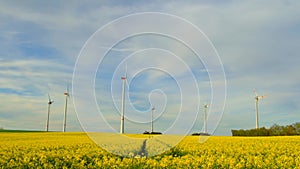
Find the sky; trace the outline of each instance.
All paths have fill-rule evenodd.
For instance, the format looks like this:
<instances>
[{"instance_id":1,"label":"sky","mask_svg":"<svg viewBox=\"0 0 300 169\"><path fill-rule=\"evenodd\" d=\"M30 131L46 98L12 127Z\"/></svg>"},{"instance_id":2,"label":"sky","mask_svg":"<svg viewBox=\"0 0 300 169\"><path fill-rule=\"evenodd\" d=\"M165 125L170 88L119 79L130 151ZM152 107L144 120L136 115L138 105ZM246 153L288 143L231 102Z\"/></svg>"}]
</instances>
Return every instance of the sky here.
<instances>
[{"instance_id":1,"label":"sky","mask_svg":"<svg viewBox=\"0 0 300 169\"><path fill-rule=\"evenodd\" d=\"M154 117L154 125L156 131L184 134L203 131L203 104L209 104L207 124L208 132L218 135L231 135L231 129L246 129L255 128L255 105L253 89L260 95L265 95L264 99L259 101L259 125L269 127L274 124L285 125L300 122L300 66L300 17L300 2L291 0L283 1L193 1L153 1L149 2L137 1L91 1L84 3L80 1L0 1L0 127L7 129L45 130L49 94L54 101L51 107L49 130L54 131L62 131L65 98L64 93L68 85L70 90L70 96L68 104L67 131L81 131L85 130L119 132L122 106L122 77L126 73L127 81L125 85L125 131L131 133L140 133L150 129L151 115L151 107L155 106ZM151 32L138 32L144 29ZM125 36L128 31L130 36Z\"/></svg>"}]
</instances>

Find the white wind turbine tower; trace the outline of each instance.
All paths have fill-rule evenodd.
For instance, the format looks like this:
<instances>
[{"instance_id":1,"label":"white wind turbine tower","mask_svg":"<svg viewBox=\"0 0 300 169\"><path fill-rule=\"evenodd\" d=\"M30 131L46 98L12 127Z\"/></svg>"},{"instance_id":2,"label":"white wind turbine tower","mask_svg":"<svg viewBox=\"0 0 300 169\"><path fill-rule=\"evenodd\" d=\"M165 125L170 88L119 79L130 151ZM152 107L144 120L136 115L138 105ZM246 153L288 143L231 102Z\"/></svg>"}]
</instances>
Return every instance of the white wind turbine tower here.
<instances>
[{"instance_id":1,"label":"white wind turbine tower","mask_svg":"<svg viewBox=\"0 0 300 169\"><path fill-rule=\"evenodd\" d=\"M49 93L48 95L48 100L49 98L48 103L48 112L47 116L46 129L47 133L49 130L49 122L50 108L51 104L55 101L51 100Z\"/></svg>"},{"instance_id":2,"label":"white wind turbine tower","mask_svg":"<svg viewBox=\"0 0 300 169\"><path fill-rule=\"evenodd\" d=\"M207 117L206 112L207 114L207 108L210 106L208 104L204 104L204 133L207 133Z\"/></svg>"},{"instance_id":3,"label":"white wind turbine tower","mask_svg":"<svg viewBox=\"0 0 300 169\"><path fill-rule=\"evenodd\" d=\"M253 90L255 94L255 102L256 116L256 129L260 128L259 127L258 112L258 103L259 99L263 99L265 96L264 95L260 96L257 94L256 89Z\"/></svg>"},{"instance_id":4,"label":"white wind turbine tower","mask_svg":"<svg viewBox=\"0 0 300 169\"><path fill-rule=\"evenodd\" d=\"M63 128L63 132L67 131L66 130L66 126L67 116L67 107L69 95L68 86L65 93L64 91L65 99L64 115Z\"/></svg>"},{"instance_id":5,"label":"white wind turbine tower","mask_svg":"<svg viewBox=\"0 0 300 169\"><path fill-rule=\"evenodd\" d=\"M123 134L124 132L124 124L125 108L125 83L127 83L127 64L126 66L125 75L121 77L122 81L122 110L121 119L120 134Z\"/></svg>"},{"instance_id":6,"label":"white wind turbine tower","mask_svg":"<svg viewBox=\"0 0 300 169\"><path fill-rule=\"evenodd\" d=\"M151 133L155 132L154 131L153 122L153 116L155 109L155 107L152 107L151 112Z\"/></svg>"}]
</instances>

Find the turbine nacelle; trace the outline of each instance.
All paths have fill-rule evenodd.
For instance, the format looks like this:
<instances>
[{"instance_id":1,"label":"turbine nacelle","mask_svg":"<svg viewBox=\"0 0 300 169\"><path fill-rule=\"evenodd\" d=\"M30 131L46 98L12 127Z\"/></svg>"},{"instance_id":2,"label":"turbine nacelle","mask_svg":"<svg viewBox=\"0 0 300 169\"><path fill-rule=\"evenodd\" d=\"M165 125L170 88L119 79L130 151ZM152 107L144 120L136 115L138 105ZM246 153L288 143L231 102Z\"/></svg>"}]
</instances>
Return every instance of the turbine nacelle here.
<instances>
[{"instance_id":1,"label":"turbine nacelle","mask_svg":"<svg viewBox=\"0 0 300 169\"><path fill-rule=\"evenodd\" d=\"M263 95L259 96L256 91L256 89L253 89L253 91L255 95L255 97L254 97L257 102L259 99L264 99L265 97L265 95Z\"/></svg>"},{"instance_id":2,"label":"turbine nacelle","mask_svg":"<svg viewBox=\"0 0 300 169\"><path fill-rule=\"evenodd\" d=\"M257 96L256 95L255 100L264 99L265 96L264 95L262 96Z\"/></svg>"},{"instance_id":3,"label":"turbine nacelle","mask_svg":"<svg viewBox=\"0 0 300 169\"><path fill-rule=\"evenodd\" d=\"M51 100L49 93L48 95L48 103L49 105L53 103L54 101L55 100Z\"/></svg>"},{"instance_id":4,"label":"turbine nacelle","mask_svg":"<svg viewBox=\"0 0 300 169\"><path fill-rule=\"evenodd\" d=\"M65 93L64 91L64 95L66 96L69 96L69 92L68 85Z\"/></svg>"}]
</instances>

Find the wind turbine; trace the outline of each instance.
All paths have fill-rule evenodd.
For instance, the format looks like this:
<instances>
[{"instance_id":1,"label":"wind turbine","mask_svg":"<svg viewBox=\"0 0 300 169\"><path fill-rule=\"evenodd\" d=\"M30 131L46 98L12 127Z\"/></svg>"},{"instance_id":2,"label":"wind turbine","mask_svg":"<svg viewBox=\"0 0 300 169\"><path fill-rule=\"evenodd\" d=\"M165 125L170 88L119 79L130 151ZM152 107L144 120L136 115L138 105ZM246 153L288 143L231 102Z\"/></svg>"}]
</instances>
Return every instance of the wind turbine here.
<instances>
[{"instance_id":1,"label":"wind turbine","mask_svg":"<svg viewBox=\"0 0 300 169\"><path fill-rule=\"evenodd\" d=\"M68 85L65 93L64 91L65 99L64 115L63 130L64 133L66 131L66 127L67 113L67 105L69 96Z\"/></svg>"},{"instance_id":2,"label":"wind turbine","mask_svg":"<svg viewBox=\"0 0 300 169\"><path fill-rule=\"evenodd\" d=\"M151 133L155 132L154 131L153 122L153 116L155 109L155 107L152 107L151 112Z\"/></svg>"},{"instance_id":3,"label":"wind turbine","mask_svg":"<svg viewBox=\"0 0 300 169\"><path fill-rule=\"evenodd\" d=\"M124 132L124 123L125 107L125 83L127 83L127 64L126 66L125 75L121 77L122 81L122 110L121 119L120 134L123 134Z\"/></svg>"},{"instance_id":4,"label":"wind turbine","mask_svg":"<svg viewBox=\"0 0 300 169\"><path fill-rule=\"evenodd\" d=\"M207 114L206 116L207 109L209 105L208 104L204 104L204 133L207 133Z\"/></svg>"},{"instance_id":5,"label":"wind turbine","mask_svg":"<svg viewBox=\"0 0 300 169\"><path fill-rule=\"evenodd\" d=\"M49 98L48 103L48 112L47 116L46 129L47 133L49 130L49 122L50 108L51 104L55 101L51 100L49 93L48 95L48 100Z\"/></svg>"},{"instance_id":6,"label":"wind turbine","mask_svg":"<svg viewBox=\"0 0 300 169\"><path fill-rule=\"evenodd\" d=\"M258 112L258 103L259 99L263 99L265 96L264 95L260 96L257 94L257 93L255 88L253 91L255 94L255 102L256 116L256 129L260 128L259 127Z\"/></svg>"}]
</instances>

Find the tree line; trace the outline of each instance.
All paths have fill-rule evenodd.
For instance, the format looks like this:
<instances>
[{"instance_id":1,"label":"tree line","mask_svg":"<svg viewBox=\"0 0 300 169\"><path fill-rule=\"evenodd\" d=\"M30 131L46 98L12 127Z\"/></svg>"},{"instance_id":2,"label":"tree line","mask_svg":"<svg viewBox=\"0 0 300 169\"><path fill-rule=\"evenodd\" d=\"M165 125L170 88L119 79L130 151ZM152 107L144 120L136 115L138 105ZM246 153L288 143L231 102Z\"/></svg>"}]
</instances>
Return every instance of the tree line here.
<instances>
[{"instance_id":1,"label":"tree line","mask_svg":"<svg viewBox=\"0 0 300 169\"><path fill-rule=\"evenodd\" d=\"M246 130L242 129L238 130L231 130L232 134L232 136L287 136L300 135L300 122L296 122L298 123L290 124L292 125L281 126L277 124L272 125L270 128L266 128L264 127L257 129L250 129Z\"/></svg>"}]
</instances>

